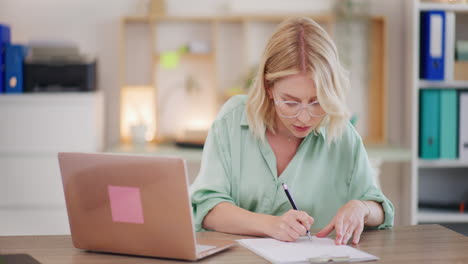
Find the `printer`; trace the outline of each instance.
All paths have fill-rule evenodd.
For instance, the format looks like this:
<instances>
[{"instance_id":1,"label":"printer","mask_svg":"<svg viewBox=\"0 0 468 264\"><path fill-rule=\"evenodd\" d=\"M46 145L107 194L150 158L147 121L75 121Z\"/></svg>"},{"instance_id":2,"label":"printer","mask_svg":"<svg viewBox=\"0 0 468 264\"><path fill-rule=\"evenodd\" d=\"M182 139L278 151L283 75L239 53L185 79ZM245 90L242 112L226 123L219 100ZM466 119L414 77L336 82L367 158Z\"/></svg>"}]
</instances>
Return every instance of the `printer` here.
<instances>
[{"instance_id":1,"label":"printer","mask_svg":"<svg viewBox=\"0 0 468 264\"><path fill-rule=\"evenodd\" d=\"M29 54L24 62L24 92L78 92L95 91L97 88L97 60L81 54L76 46L72 44L56 43L43 43L39 44L29 44Z\"/></svg>"}]
</instances>

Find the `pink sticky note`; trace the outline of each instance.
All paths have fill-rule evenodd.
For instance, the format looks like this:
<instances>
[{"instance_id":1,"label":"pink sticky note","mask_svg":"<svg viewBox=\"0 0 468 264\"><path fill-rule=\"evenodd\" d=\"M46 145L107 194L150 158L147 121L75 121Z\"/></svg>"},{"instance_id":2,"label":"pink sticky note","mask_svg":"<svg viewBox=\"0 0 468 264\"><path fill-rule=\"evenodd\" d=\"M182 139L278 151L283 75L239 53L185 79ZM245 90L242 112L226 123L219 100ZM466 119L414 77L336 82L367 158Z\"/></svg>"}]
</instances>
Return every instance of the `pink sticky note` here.
<instances>
[{"instance_id":1,"label":"pink sticky note","mask_svg":"<svg viewBox=\"0 0 468 264\"><path fill-rule=\"evenodd\" d=\"M136 187L115 186L109 185L108 190L110 200L112 219L115 222L135 223L139 224L143 224L144 220L141 200L140 189Z\"/></svg>"}]
</instances>

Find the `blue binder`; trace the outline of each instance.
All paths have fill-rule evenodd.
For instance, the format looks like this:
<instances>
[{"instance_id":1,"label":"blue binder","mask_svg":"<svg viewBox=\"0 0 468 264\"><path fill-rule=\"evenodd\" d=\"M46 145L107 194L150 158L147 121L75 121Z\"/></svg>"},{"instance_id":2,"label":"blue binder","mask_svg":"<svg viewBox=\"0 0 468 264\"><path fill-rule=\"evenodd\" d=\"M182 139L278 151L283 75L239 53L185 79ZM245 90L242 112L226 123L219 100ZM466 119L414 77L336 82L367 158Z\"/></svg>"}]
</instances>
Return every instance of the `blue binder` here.
<instances>
[{"instance_id":1,"label":"blue binder","mask_svg":"<svg viewBox=\"0 0 468 264\"><path fill-rule=\"evenodd\" d=\"M9 26L4 24L0 24L0 43L5 44L9 44L11 41L11 35L10 28Z\"/></svg>"},{"instance_id":2,"label":"blue binder","mask_svg":"<svg viewBox=\"0 0 468 264\"><path fill-rule=\"evenodd\" d=\"M440 99L440 109L441 113L440 118L440 159L458 159L458 100L457 91L454 89L448 89L446 90L441 90Z\"/></svg>"},{"instance_id":3,"label":"blue binder","mask_svg":"<svg viewBox=\"0 0 468 264\"><path fill-rule=\"evenodd\" d=\"M419 146L420 158L425 159L438 159L440 156L440 130L439 132L440 124L440 90L424 90L420 92L420 129Z\"/></svg>"},{"instance_id":4,"label":"blue binder","mask_svg":"<svg viewBox=\"0 0 468 264\"><path fill-rule=\"evenodd\" d=\"M4 92L5 88L5 83L4 79L5 75L5 45L10 43L11 39L10 29L7 25L3 24L0 24L0 93Z\"/></svg>"},{"instance_id":5,"label":"blue binder","mask_svg":"<svg viewBox=\"0 0 468 264\"><path fill-rule=\"evenodd\" d=\"M445 56L445 30L446 16L444 11L428 11L426 12L421 12L420 19L421 28L420 29L420 78L430 80L444 80L444 76L445 68L444 64Z\"/></svg>"},{"instance_id":6,"label":"blue binder","mask_svg":"<svg viewBox=\"0 0 468 264\"><path fill-rule=\"evenodd\" d=\"M5 61L5 93L23 93L23 65L24 59L26 55L26 49L23 45L18 45L6 44Z\"/></svg>"},{"instance_id":7,"label":"blue binder","mask_svg":"<svg viewBox=\"0 0 468 264\"><path fill-rule=\"evenodd\" d=\"M5 90L5 79L4 81L5 73L5 44L1 43L0 44L0 93L3 93Z\"/></svg>"}]
</instances>

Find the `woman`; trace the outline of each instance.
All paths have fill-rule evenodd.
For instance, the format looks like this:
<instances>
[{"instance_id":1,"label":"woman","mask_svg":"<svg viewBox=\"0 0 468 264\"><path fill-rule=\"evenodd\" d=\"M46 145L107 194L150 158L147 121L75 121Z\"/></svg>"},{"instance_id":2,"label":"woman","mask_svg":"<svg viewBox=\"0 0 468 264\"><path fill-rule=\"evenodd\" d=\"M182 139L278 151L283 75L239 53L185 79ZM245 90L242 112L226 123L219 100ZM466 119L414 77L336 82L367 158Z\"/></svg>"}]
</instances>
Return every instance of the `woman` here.
<instances>
[{"instance_id":1,"label":"woman","mask_svg":"<svg viewBox=\"0 0 468 264\"><path fill-rule=\"evenodd\" d=\"M349 83L345 70L340 65L336 48L328 34L315 22L306 18L293 18L283 22L269 40L258 70L257 76L248 96L235 96L224 105L212 126L205 145L200 172L191 189L192 206L197 230L207 229L230 233L259 236L267 236L286 241L294 241L312 227L322 229L315 235L325 238L331 231L336 230L336 245L347 244L351 237L354 244L358 243L364 226L384 228L393 226L394 211L393 205L376 186L372 169L361 139L350 123L345 94ZM287 184L300 211L293 210L282 188L282 183Z\"/></svg>"}]
</instances>

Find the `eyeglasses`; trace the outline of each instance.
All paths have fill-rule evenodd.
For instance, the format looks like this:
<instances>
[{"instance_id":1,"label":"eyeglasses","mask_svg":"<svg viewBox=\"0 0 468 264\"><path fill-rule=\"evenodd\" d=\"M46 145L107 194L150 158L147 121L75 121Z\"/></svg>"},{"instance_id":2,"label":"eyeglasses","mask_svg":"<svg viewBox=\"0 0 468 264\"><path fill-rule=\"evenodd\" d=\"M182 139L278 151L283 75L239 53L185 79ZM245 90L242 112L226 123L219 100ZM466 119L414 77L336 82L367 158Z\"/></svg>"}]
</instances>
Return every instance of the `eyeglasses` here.
<instances>
[{"instance_id":1,"label":"eyeglasses","mask_svg":"<svg viewBox=\"0 0 468 264\"><path fill-rule=\"evenodd\" d=\"M286 118L295 118L299 116L303 108L305 108L310 116L315 117L322 117L326 115L326 113L320 105L318 101L317 101L304 105L301 103L294 101L280 101L275 99L274 101L277 108L277 112L279 116Z\"/></svg>"}]
</instances>

